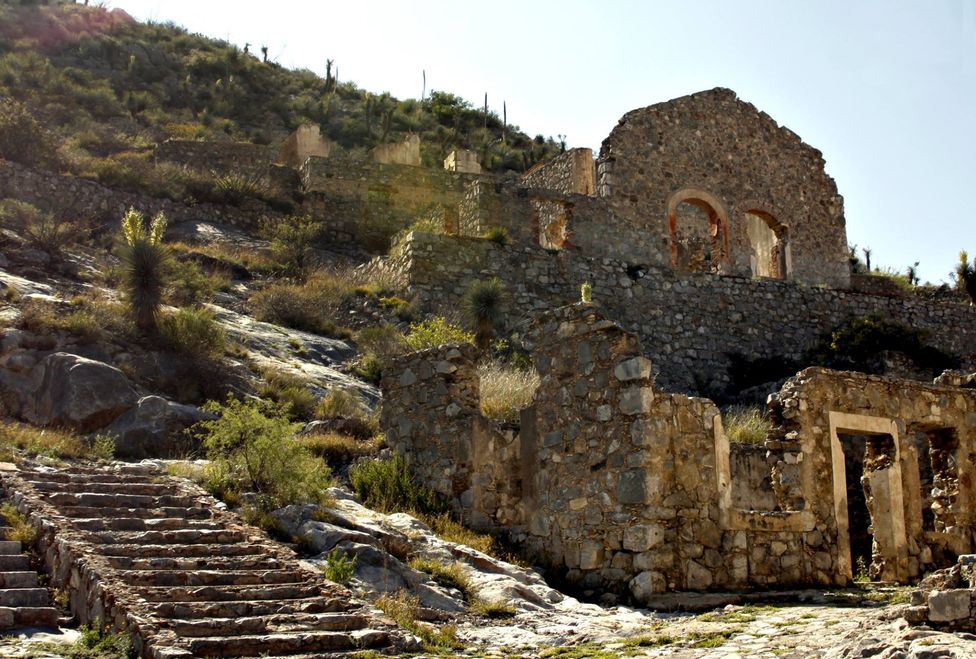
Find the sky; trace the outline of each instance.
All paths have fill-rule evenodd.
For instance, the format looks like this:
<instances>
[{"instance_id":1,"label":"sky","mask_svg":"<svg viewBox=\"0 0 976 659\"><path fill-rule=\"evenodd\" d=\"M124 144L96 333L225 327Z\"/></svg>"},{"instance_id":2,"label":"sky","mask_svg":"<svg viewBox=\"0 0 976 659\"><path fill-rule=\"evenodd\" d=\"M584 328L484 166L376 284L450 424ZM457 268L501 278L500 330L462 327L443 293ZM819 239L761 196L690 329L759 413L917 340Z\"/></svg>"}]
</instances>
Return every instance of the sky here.
<instances>
[{"instance_id":1,"label":"sky","mask_svg":"<svg viewBox=\"0 0 976 659\"><path fill-rule=\"evenodd\" d=\"M569 147L598 147L626 111L705 89L726 86L821 151L844 199L849 243L872 249L872 263L902 271L917 260L922 281L947 281L962 248L976 255L976 217L968 202L976 187L976 0L599 0L492 0L484 3L461 0L232 1L218 0L107 0L106 7L121 8L139 20L171 21L194 32L230 41L257 53L266 44L270 58L289 68L306 68L324 76L327 58L335 61L341 79L375 93L387 91L399 98L420 98L425 71L427 88L456 93L479 107L485 99L500 116L504 100L509 121L531 135L565 136Z\"/></svg>"}]
</instances>

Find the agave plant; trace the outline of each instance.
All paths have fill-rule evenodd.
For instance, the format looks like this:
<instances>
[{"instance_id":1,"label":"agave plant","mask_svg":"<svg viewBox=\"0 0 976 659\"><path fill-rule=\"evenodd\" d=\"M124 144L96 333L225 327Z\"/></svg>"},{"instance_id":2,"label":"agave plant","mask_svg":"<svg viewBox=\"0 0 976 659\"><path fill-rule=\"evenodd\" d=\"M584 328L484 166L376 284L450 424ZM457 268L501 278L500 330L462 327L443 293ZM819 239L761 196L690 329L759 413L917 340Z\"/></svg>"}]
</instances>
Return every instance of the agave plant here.
<instances>
[{"instance_id":1,"label":"agave plant","mask_svg":"<svg viewBox=\"0 0 976 659\"><path fill-rule=\"evenodd\" d=\"M165 274L168 257L168 249L162 244L166 226L166 219L161 212L157 214L147 228L142 214L131 207L122 220L122 230L123 244L121 255L124 265L124 285L127 299L138 328L144 332L149 332L156 329L157 318L165 287Z\"/></svg>"},{"instance_id":2,"label":"agave plant","mask_svg":"<svg viewBox=\"0 0 976 659\"><path fill-rule=\"evenodd\" d=\"M463 304L466 313L475 326L475 344L484 355L489 354L495 327L503 320L505 308L505 289L503 284L495 277L485 280L475 280L469 286L465 294Z\"/></svg>"}]
</instances>

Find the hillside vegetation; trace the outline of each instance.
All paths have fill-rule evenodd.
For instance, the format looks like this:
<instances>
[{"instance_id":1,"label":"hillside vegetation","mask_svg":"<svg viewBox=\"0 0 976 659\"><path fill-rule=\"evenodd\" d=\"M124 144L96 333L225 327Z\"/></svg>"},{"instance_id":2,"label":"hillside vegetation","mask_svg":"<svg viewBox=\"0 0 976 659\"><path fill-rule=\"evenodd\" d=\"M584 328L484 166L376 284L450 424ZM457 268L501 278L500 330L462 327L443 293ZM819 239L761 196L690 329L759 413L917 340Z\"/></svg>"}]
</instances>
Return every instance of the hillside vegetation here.
<instances>
[{"instance_id":1,"label":"hillside vegetation","mask_svg":"<svg viewBox=\"0 0 976 659\"><path fill-rule=\"evenodd\" d=\"M308 70L289 70L226 42L192 34L171 23L138 23L122 11L64 3L41 6L6 2L0 3L0 96L18 99L48 132L63 168L79 169L78 160L122 154L141 154L165 138L247 141L262 144L278 142L303 122L318 123L323 133L349 151L363 151L378 144L400 141L409 131L421 135L425 163L436 166L456 146L481 152L483 164L491 171L524 170L559 151L560 146L550 138L529 136L449 92L431 91L424 100L398 100L387 93L377 94L360 89L352 82L336 81L331 65L324 78Z\"/></svg>"}]
</instances>

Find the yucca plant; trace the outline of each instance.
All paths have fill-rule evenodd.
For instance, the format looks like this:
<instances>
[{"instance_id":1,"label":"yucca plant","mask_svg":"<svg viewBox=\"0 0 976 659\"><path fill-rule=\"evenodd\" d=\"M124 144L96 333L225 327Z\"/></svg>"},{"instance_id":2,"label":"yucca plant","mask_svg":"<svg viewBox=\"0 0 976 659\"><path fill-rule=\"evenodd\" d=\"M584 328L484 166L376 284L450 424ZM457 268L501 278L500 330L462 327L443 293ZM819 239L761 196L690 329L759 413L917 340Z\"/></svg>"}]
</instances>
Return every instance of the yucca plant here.
<instances>
[{"instance_id":1,"label":"yucca plant","mask_svg":"<svg viewBox=\"0 0 976 659\"><path fill-rule=\"evenodd\" d=\"M129 306L138 328L144 332L150 332L156 329L158 313L160 308L165 287L165 273L169 254L162 241L166 226L166 219L162 212L158 213L147 228L142 214L131 207L122 220L122 232L123 244L120 256L124 264L124 287Z\"/></svg>"},{"instance_id":2,"label":"yucca plant","mask_svg":"<svg viewBox=\"0 0 976 659\"><path fill-rule=\"evenodd\" d=\"M469 286L465 294L463 302L465 312L475 326L475 343L483 355L489 354L495 327L503 320L505 309L505 288L499 279L493 277L486 280L475 280Z\"/></svg>"},{"instance_id":3,"label":"yucca plant","mask_svg":"<svg viewBox=\"0 0 976 659\"><path fill-rule=\"evenodd\" d=\"M966 292L970 299L970 304L976 304L976 259L970 264L967 252L964 250L960 252L959 259L955 272L957 279L957 286Z\"/></svg>"}]
</instances>

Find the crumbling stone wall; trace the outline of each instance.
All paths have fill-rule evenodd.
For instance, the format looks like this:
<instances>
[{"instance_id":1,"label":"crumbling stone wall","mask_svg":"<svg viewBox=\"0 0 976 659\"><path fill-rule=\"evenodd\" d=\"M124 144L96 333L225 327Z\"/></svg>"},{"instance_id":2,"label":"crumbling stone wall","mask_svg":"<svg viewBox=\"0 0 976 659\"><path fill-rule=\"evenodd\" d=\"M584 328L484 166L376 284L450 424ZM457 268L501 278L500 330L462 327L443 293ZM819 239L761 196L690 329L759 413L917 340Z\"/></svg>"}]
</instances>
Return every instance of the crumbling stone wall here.
<instances>
[{"instance_id":1,"label":"crumbling stone wall","mask_svg":"<svg viewBox=\"0 0 976 659\"><path fill-rule=\"evenodd\" d=\"M275 161L277 149L271 146L240 142L208 142L185 140L176 140L170 139L156 146L154 154L157 161L168 161L206 172L212 171L221 174L235 173L256 178L267 177L269 166Z\"/></svg>"},{"instance_id":2,"label":"crumbling stone wall","mask_svg":"<svg viewBox=\"0 0 976 659\"><path fill-rule=\"evenodd\" d=\"M825 174L823 155L753 106L738 99L732 90L718 89L698 93L628 112L602 144L597 164L597 191L608 203L609 213L623 220L630 230L614 242L616 258L659 266L677 265L681 245L671 238L679 204L694 203L717 215L720 222L711 228L722 237L720 251L712 255L723 273L747 276L757 273L750 266L753 250L749 239L747 214L757 212L771 222L770 230L779 234L789 255L790 280L846 288L849 278L843 204L833 180Z\"/></svg>"},{"instance_id":3,"label":"crumbling stone wall","mask_svg":"<svg viewBox=\"0 0 976 659\"><path fill-rule=\"evenodd\" d=\"M529 188L542 188L567 194L594 195L596 191L595 180L595 166L592 150L587 148L575 148L559 155L547 162L541 163L528 171L522 178L522 184Z\"/></svg>"},{"instance_id":4,"label":"crumbling stone wall","mask_svg":"<svg viewBox=\"0 0 976 659\"><path fill-rule=\"evenodd\" d=\"M846 507L850 487L864 488L873 534L871 573L877 579L906 582L974 550L976 524L973 512L976 494L976 390L814 368L804 370L784 386L775 403L785 442L793 444L801 467L799 488L806 493L821 493L816 498L804 497L815 519L827 521L826 538L838 547L840 575L850 576L855 568L850 552L852 534L867 529L854 529ZM844 466L844 435L867 436L864 473L860 483L847 482ZM926 445L931 468L941 473L938 481L922 490L924 466L919 444ZM943 523L926 527L924 506L930 507ZM951 436L951 444L939 439Z\"/></svg>"},{"instance_id":5,"label":"crumbling stone wall","mask_svg":"<svg viewBox=\"0 0 976 659\"><path fill-rule=\"evenodd\" d=\"M659 383L671 391L700 392L717 389L727 384L730 353L752 359L774 356L796 359L823 334L850 319L877 315L929 332L932 344L963 357L964 367L976 368L976 307L911 298L882 297L765 279L681 273L669 269L638 268L624 261L585 258L575 248L551 252L538 248L513 245L504 248L483 239L415 233L386 264L406 281L428 310L456 309L470 280L494 276L503 281L511 297L511 327L527 322L541 311L578 301L580 284L591 282L594 300L602 304L610 317L641 337L648 355L654 362ZM573 219L585 215L586 205L573 206ZM573 245L586 239L584 234L572 233Z\"/></svg>"},{"instance_id":6,"label":"crumbling stone wall","mask_svg":"<svg viewBox=\"0 0 976 659\"><path fill-rule=\"evenodd\" d=\"M478 413L474 350L449 346L406 356L391 366L383 380L384 406L381 421L392 447L410 460L418 477L484 528L504 529L585 589L628 593L640 602L666 591L847 583L852 578L843 459L837 448L838 431L870 434L864 480L875 537L875 574L885 580L908 581L937 566L932 556L970 551L973 540L972 492L976 466L976 390L808 368L789 381L773 404L779 428L765 446L769 485L759 498L748 500L733 479L743 477L734 460L717 408L709 400L661 392L653 383L651 362L644 357L637 337L606 319L597 305L583 303L544 312L526 335L541 382L531 406L522 411L519 432L495 427ZM917 457L906 433L911 429L950 430L959 438L955 453L955 483L943 531L923 531Z\"/></svg>"},{"instance_id":7,"label":"crumbling stone wall","mask_svg":"<svg viewBox=\"0 0 976 659\"><path fill-rule=\"evenodd\" d=\"M435 211L447 216L455 228L457 211L467 185L478 179L477 175L396 164L381 164L332 153L328 158L309 157L300 171L304 193L303 210L324 222L327 238L338 243L357 244L378 250L385 250L392 235L410 225L420 216Z\"/></svg>"},{"instance_id":8,"label":"crumbling stone wall","mask_svg":"<svg viewBox=\"0 0 976 659\"><path fill-rule=\"evenodd\" d=\"M285 141L277 155L277 161L295 169L299 169L309 156L328 157L332 151L333 145L329 140L321 136L319 125L314 124L303 124L296 129Z\"/></svg>"},{"instance_id":9,"label":"crumbling stone wall","mask_svg":"<svg viewBox=\"0 0 976 659\"><path fill-rule=\"evenodd\" d=\"M49 212L68 213L72 217L88 217L99 223L118 223L128 208L133 207L150 216L162 211L171 222L198 220L202 218L241 227L254 227L262 217L277 217L281 215L265 204L253 199L246 200L239 206L228 206L205 203L189 205L132 192L108 188L92 181L48 171L32 169L16 163L0 160L0 196L21 199Z\"/></svg>"}]
</instances>

